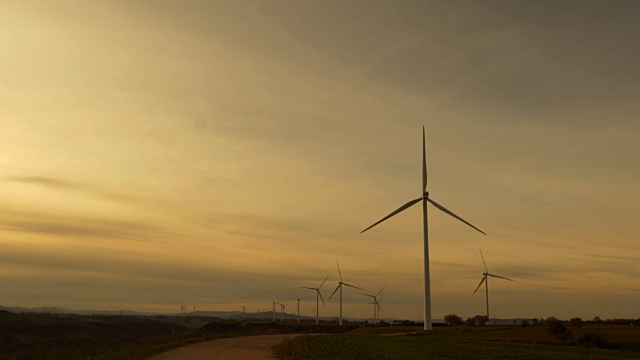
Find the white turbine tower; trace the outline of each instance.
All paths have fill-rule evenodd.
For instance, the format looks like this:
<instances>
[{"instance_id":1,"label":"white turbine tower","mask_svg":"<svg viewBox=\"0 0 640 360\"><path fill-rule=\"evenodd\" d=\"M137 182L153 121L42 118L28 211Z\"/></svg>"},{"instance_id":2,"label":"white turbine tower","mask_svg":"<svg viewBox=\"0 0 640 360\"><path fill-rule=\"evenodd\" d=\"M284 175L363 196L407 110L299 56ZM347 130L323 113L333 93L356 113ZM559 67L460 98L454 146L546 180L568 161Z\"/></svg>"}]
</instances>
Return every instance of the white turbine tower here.
<instances>
[{"instance_id":1,"label":"white turbine tower","mask_svg":"<svg viewBox=\"0 0 640 360\"><path fill-rule=\"evenodd\" d=\"M486 288L485 287L486 293L486 301L487 319L487 323L488 323L490 319L489 314L489 306L488 285L488 276L512 281L514 280L508 278L496 275L489 273L483 255L480 248L479 248L481 256L485 269L485 273L483 273L483 277L482 277L481 281L475 290L473 294L474 295L480 287L484 281Z\"/></svg>"},{"instance_id":2,"label":"white turbine tower","mask_svg":"<svg viewBox=\"0 0 640 360\"><path fill-rule=\"evenodd\" d=\"M301 287L303 288L312 290L316 291L316 306L315 313L316 325L319 321L319 302L318 298L323 301L323 306L326 306L323 299L321 294L320 289L326 281L330 275L326 275L328 276L326 277L318 288L306 287Z\"/></svg>"},{"instance_id":3,"label":"white turbine tower","mask_svg":"<svg viewBox=\"0 0 640 360\"><path fill-rule=\"evenodd\" d=\"M424 311L425 315L424 330L432 330L432 323L430 287L429 260L428 237L428 227L427 204L429 202L438 209L455 218L483 234L487 234L455 214L436 202L429 197L429 192L426 191L427 185L426 150L424 126L423 128L423 144L422 189L423 193L421 197L410 201L380 220L362 231L362 233L393 216L422 201L423 213L424 249Z\"/></svg>"},{"instance_id":4,"label":"white turbine tower","mask_svg":"<svg viewBox=\"0 0 640 360\"><path fill-rule=\"evenodd\" d=\"M307 298L309 296L307 296L300 298L296 293L292 291L292 292L295 296L297 300L297 320L298 324L300 321L300 317L299 319L300 313L300 301L303 299Z\"/></svg>"},{"instance_id":5,"label":"white turbine tower","mask_svg":"<svg viewBox=\"0 0 640 360\"><path fill-rule=\"evenodd\" d=\"M338 262L336 262L337 264L338 269L340 278L340 280L338 283L338 285L334 291L331 295L329 299L331 299L334 294L338 291L338 288L340 291L340 310L339 325L342 325L343 321L342 320L342 289L343 285L362 290L361 288L345 283L341 280L343 280L341 274Z\"/></svg>"},{"instance_id":6,"label":"white turbine tower","mask_svg":"<svg viewBox=\"0 0 640 360\"><path fill-rule=\"evenodd\" d=\"M362 295L363 295L373 298L373 303L374 313L373 324L376 325L376 321L379 317L379 312L382 308L379 302L378 296L381 294L385 287L384 285L383 288L375 295L366 294L362 293Z\"/></svg>"}]
</instances>

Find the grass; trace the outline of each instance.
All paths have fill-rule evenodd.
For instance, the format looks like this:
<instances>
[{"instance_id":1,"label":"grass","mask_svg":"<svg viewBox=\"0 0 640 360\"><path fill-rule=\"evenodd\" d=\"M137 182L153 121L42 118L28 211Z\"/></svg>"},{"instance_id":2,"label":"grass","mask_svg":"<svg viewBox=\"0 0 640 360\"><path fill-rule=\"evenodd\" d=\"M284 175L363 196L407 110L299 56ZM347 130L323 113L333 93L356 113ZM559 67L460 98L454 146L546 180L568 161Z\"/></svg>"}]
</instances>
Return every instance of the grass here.
<instances>
[{"instance_id":1,"label":"grass","mask_svg":"<svg viewBox=\"0 0 640 360\"><path fill-rule=\"evenodd\" d=\"M388 336L378 335L333 335L305 336L289 340L273 349L274 355L283 360L315 359L319 360L348 359L449 359L453 358L476 359L634 359L640 358L640 353L635 351L607 349L592 349L574 346L559 345L551 338L546 338L545 327L538 328L513 328L478 331L442 331L426 334ZM630 349L635 347L618 344L618 348ZM624 337L629 332L624 332Z\"/></svg>"}]
</instances>

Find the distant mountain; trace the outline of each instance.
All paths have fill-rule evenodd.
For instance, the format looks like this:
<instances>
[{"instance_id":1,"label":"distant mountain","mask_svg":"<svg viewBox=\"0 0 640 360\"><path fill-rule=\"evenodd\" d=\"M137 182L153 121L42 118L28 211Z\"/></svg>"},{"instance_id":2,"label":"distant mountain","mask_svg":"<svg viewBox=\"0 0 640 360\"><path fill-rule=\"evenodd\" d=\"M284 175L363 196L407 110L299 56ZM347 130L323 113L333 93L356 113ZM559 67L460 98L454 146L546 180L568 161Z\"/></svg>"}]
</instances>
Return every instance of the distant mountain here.
<instances>
[{"instance_id":1,"label":"distant mountain","mask_svg":"<svg viewBox=\"0 0 640 360\"><path fill-rule=\"evenodd\" d=\"M242 319L243 315L242 311L196 311L181 313L137 312L139 311L125 310L117 311L111 310L79 309L69 309L61 307L36 307L32 308L22 307L0 306L0 310L4 310L14 313L23 313L34 312L39 313L62 314L93 315L119 315L142 316L180 316L209 317L229 320L234 319ZM274 319L279 320L283 317L289 321L298 319L295 314L285 313L266 311L267 312L248 313L244 314L245 319ZM373 318L357 318L343 317L344 321L357 322L373 322ZM328 321L337 321L339 317L333 316L334 317L321 316L319 320ZM307 316L300 316L300 321L310 321L316 318ZM399 319L386 318L381 320L387 322L394 321ZM442 320L434 320L434 322L442 322Z\"/></svg>"}]
</instances>

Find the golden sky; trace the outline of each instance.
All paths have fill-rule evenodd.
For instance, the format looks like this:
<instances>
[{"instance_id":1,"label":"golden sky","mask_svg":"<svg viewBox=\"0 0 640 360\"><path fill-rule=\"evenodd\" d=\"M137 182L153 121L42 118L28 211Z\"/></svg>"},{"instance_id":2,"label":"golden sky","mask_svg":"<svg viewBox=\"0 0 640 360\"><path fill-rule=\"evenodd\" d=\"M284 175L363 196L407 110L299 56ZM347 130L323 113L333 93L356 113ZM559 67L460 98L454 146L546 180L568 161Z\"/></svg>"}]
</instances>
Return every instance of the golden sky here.
<instances>
[{"instance_id":1,"label":"golden sky","mask_svg":"<svg viewBox=\"0 0 640 360\"><path fill-rule=\"evenodd\" d=\"M429 211L433 318L453 313L466 317L485 313L484 290L471 296L484 271L478 248L482 248L490 272L516 280L490 282L492 317L637 317L640 291L640 204L640 124L638 120L640 87L638 1L515 2L511 1L335 1L310 2L282 1L25 1L4 3L0 16L0 281L4 289L0 305L178 312L183 305L203 310L239 310L244 304L251 312L271 308L270 296L294 309L293 291L305 297L300 312L312 316L313 294L299 287L316 286L329 274L323 293L327 299L339 280L335 263L339 260L345 281L373 294L386 285L382 317L418 319L422 308L422 225L419 205L361 235L360 231L421 193L421 126L426 126L429 187L432 198L488 233L485 237L435 209ZM370 317L369 299L350 287L344 291L344 316ZM337 316L338 307L334 297L320 315Z\"/></svg>"}]
</instances>

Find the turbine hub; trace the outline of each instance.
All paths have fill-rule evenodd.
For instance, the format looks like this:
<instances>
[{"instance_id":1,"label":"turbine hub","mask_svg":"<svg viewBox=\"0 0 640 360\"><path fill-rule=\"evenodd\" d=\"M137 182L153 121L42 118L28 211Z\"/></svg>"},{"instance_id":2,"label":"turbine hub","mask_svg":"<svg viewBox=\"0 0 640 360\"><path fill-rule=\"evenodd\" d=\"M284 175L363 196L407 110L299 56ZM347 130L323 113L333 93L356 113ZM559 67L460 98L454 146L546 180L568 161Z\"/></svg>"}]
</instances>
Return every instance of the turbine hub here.
<instances>
[{"instance_id":1,"label":"turbine hub","mask_svg":"<svg viewBox=\"0 0 640 360\"><path fill-rule=\"evenodd\" d=\"M423 199L427 199L429 196L429 192L427 191L426 190L423 194Z\"/></svg>"}]
</instances>

